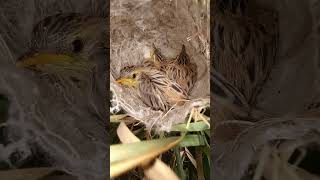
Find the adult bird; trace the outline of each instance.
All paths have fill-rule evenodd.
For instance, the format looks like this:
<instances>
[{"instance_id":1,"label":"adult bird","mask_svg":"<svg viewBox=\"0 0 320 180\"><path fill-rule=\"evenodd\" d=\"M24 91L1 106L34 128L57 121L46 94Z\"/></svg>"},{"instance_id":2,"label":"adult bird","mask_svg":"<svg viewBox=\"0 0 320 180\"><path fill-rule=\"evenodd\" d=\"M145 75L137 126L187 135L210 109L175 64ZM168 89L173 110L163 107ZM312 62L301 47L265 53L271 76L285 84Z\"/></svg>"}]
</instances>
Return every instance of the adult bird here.
<instances>
[{"instance_id":1,"label":"adult bird","mask_svg":"<svg viewBox=\"0 0 320 180\"><path fill-rule=\"evenodd\" d=\"M107 23L105 18L81 15L76 13L66 13L64 14L58 14L47 17L42 20L35 25L32 32L30 48L28 52L23 55L16 63L17 67L22 67L34 70L41 78L47 79L49 83L53 83L57 84L65 90L77 90L79 97L74 97L74 100L88 97L89 101L95 101L94 105L95 113L99 114L100 118L105 118L106 106L106 74L107 66L106 66L108 42L107 39ZM73 96L77 96L75 93L69 93Z\"/></svg>"},{"instance_id":2,"label":"adult bird","mask_svg":"<svg viewBox=\"0 0 320 180\"><path fill-rule=\"evenodd\" d=\"M213 18L213 24L212 28L213 34L213 68L223 76L235 87L242 93L250 105L254 105L256 103L256 99L266 81L269 76L270 72L274 66L276 58L278 43L278 22L276 12L259 7L247 0L233 1L235 0L227 1L218 0L214 2Z\"/></svg>"}]
</instances>

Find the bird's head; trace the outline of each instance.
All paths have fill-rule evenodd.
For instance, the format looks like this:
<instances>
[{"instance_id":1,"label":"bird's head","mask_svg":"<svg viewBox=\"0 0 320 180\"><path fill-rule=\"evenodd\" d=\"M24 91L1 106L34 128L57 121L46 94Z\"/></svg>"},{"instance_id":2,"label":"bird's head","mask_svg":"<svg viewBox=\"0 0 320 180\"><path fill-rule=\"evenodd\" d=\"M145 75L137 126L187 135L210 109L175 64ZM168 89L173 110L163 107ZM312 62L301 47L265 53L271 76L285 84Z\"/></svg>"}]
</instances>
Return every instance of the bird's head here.
<instances>
[{"instance_id":1,"label":"bird's head","mask_svg":"<svg viewBox=\"0 0 320 180\"><path fill-rule=\"evenodd\" d=\"M141 81L144 73L146 69L142 67L128 66L126 67L124 67L120 72L120 78L116 80L117 83L121 85L123 85L129 87L137 87Z\"/></svg>"},{"instance_id":2,"label":"bird's head","mask_svg":"<svg viewBox=\"0 0 320 180\"><path fill-rule=\"evenodd\" d=\"M107 34L107 22L102 18L85 16L73 13L61 14L50 16L42 20L33 28L30 51L25 54L17 61L16 65L19 67L24 67L46 72L49 66L52 73L58 73L70 71L84 71L91 67L96 63L93 57L94 53L101 52L106 50Z\"/></svg>"}]
</instances>

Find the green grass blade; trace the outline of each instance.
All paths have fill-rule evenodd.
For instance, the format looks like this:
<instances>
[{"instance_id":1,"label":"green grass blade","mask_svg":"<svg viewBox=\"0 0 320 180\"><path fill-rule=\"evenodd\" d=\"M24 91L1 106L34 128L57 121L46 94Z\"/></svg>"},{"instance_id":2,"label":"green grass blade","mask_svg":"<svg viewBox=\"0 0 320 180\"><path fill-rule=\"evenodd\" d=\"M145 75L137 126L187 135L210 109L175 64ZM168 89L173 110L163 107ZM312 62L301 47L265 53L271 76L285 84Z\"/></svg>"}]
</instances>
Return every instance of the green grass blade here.
<instances>
[{"instance_id":1,"label":"green grass blade","mask_svg":"<svg viewBox=\"0 0 320 180\"><path fill-rule=\"evenodd\" d=\"M196 122L194 123L190 123L189 126L188 130L186 127L186 123L182 124L178 124L173 126L171 130L173 131L188 132L202 131L210 129L210 128L206 123L202 122Z\"/></svg>"},{"instance_id":2,"label":"green grass blade","mask_svg":"<svg viewBox=\"0 0 320 180\"><path fill-rule=\"evenodd\" d=\"M186 135L182 141L180 142L179 146L182 147L198 146L202 146L206 145L205 138L204 136L200 135Z\"/></svg>"}]
</instances>

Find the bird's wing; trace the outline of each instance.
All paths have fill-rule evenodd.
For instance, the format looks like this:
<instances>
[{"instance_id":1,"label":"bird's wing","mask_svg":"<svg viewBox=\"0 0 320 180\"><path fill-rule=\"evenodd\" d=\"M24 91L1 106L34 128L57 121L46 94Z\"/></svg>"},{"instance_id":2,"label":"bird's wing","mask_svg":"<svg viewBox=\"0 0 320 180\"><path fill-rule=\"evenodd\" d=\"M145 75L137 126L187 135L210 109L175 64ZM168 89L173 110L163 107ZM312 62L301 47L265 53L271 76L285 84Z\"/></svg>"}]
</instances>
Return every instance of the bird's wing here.
<instances>
[{"instance_id":1,"label":"bird's wing","mask_svg":"<svg viewBox=\"0 0 320 180\"><path fill-rule=\"evenodd\" d=\"M147 75L143 73L141 75L141 81L139 87L140 96L142 101L148 106L155 110L167 110L167 102L166 104L165 99L163 96L163 92L161 88L159 88L159 84L154 83L152 79Z\"/></svg>"},{"instance_id":2,"label":"bird's wing","mask_svg":"<svg viewBox=\"0 0 320 180\"><path fill-rule=\"evenodd\" d=\"M154 69L153 69L147 74L149 75L143 74L143 76L144 76L141 82L140 87L141 97L148 106L153 107L153 109L166 111L169 107L182 101L187 100L187 94L180 85L172 81L168 78L164 72Z\"/></svg>"}]
</instances>

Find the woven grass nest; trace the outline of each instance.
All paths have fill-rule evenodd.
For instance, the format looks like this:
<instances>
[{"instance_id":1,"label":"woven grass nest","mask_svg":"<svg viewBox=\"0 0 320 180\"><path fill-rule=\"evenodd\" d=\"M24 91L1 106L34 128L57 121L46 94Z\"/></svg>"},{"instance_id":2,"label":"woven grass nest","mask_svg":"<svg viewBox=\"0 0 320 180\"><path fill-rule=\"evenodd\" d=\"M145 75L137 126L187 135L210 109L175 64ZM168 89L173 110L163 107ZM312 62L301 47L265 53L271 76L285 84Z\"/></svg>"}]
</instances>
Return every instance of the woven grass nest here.
<instances>
[{"instance_id":1,"label":"woven grass nest","mask_svg":"<svg viewBox=\"0 0 320 180\"><path fill-rule=\"evenodd\" d=\"M137 0L125 2L124 1L111 1L111 28L110 33L111 43L111 57L110 68L111 72L110 81L113 94L111 112L116 112L122 109L130 116L144 123L147 129L152 129L169 131L172 125L185 121L188 114L193 107L204 108L209 106L209 26L209 1L194 1L190 0L186 1L145 1ZM181 49L182 44L186 45L186 50L192 62L196 63L198 72L197 82L194 87L190 96L191 101L187 102L184 106L175 108L167 112L157 111L152 110L143 103L137 96L134 91L119 86L115 81L118 77L121 68L130 65L139 65L143 60L147 59L152 49L152 43L167 57L173 58L178 54Z\"/></svg>"}]
</instances>

